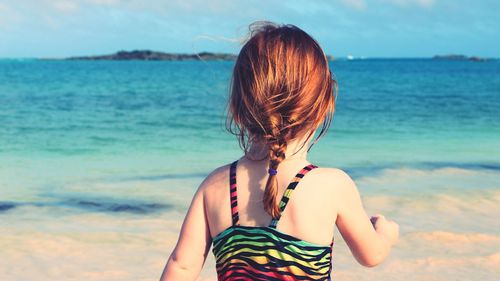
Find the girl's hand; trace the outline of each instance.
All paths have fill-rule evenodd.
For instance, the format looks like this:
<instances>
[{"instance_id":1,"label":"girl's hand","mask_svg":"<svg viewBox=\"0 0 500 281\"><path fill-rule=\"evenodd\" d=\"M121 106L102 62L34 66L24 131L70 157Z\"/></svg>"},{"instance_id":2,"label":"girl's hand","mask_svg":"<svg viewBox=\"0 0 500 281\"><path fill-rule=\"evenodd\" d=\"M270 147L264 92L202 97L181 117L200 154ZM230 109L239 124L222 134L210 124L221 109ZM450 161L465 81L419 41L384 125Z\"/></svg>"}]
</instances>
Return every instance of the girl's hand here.
<instances>
[{"instance_id":1,"label":"girl's hand","mask_svg":"<svg viewBox=\"0 0 500 281\"><path fill-rule=\"evenodd\" d=\"M370 220L376 232L386 238L389 243L390 246L394 245L397 241L399 236L399 225L395 222L391 220L387 220L383 215L378 214L371 217Z\"/></svg>"}]
</instances>

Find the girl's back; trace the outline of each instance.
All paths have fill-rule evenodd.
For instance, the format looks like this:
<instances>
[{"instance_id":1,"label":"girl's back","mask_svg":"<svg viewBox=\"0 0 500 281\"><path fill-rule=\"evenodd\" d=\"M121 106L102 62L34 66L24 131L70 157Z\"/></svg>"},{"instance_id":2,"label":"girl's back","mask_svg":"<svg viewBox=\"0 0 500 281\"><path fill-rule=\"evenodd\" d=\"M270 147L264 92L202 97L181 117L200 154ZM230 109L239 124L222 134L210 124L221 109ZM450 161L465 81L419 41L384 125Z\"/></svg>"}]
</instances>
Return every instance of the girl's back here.
<instances>
[{"instance_id":1,"label":"girl's back","mask_svg":"<svg viewBox=\"0 0 500 281\"><path fill-rule=\"evenodd\" d=\"M231 164L229 170L226 177L220 176L226 183L225 194L219 194L207 188L205 200L209 225L223 229L213 231L213 252L216 258L218 275L220 280L228 280L239 278L246 278L250 280L261 280L278 279L291 276L314 280L329 279L331 264L332 233L320 225L319 221L324 217L328 219L322 223L328 223L332 226L331 216L317 216L315 220L308 219L316 216L307 216L315 211L322 212L320 208L303 208L308 206L312 206L326 203L313 192L300 192L304 180L308 174L317 169L314 165L308 164L297 170L297 174L292 174L290 182L283 190L280 202L281 216L273 220L268 214L262 212L261 204L254 204L262 201L251 198L263 194L260 181L255 174L259 167L244 158ZM322 236L330 238L328 243L312 242L300 237L302 236L316 240ZM228 222L227 213L231 213L229 220L229 226L224 227ZM307 184L322 184L313 180ZM243 172L246 176L241 177L237 175ZM227 208L219 208L223 203ZM291 167L296 166L295 162L291 163ZM210 220L212 211L214 220ZM296 197L302 200L291 200ZM324 233L314 233L315 230ZM319 180L317 175L314 180ZM330 213L327 207L326 212Z\"/></svg>"},{"instance_id":2,"label":"girl's back","mask_svg":"<svg viewBox=\"0 0 500 281\"><path fill-rule=\"evenodd\" d=\"M339 198L339 190L345 179L342 172L336 169L318 167L308 172L301 178L293 191L288 193L288 202L276 227L278 231L288 234L304 241L320 245L329 245L332 241L333 233L337 214L335 198ZM237 204L240 226L269 226L273 218L262 208L262 201L267 173L267 165L262 161L255 162L243 157L238 161L236 170ZM232 217L230 195L230 164L215 170L209 178L205 194L205 206L211 234L213 238L233 224ZM303 168L311 164L305 158L281 162L278 180L278 198L282 199L286 190ZM335 181L338 185L332 185ZM332 227L324 227L328 224Z\"/></svg>"},{"instance_id":3,"label":"girl's back","mask_svg":"<svg viewBox=\"0 0 500 281\"><path fill-rule=\"evenodd\" d=\"M204 180L194 197L185 219L177 245L169 260L162 276L162 280L196 280L211 246L216 259L218 280L330 280L333 234L335 224L357 260L363 265L374 266L384 259L398 235L398 226L379 215L369 219L364 210L355 184L347 174L338 169L317 167L307 161L307 153L311 147L328 129L334 112L336 83L332 78L326 56L314 39L295 26L266 23L251 30L251 36L242 49L234 66L229 103L229 131L237 135L245 154L240 159L215 170ZM321 131L310 144L319 126Z\"/></svg>"}]
</instances>

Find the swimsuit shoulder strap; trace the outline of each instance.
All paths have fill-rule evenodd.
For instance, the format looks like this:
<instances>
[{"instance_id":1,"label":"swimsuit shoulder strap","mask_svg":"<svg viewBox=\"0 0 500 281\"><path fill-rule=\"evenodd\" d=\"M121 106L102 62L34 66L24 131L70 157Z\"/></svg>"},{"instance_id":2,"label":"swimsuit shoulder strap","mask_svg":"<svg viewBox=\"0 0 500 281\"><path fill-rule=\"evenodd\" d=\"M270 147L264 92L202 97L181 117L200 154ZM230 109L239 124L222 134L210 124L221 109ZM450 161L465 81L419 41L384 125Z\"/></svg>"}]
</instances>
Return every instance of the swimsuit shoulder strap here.
<instances>
[{"instance_id":1,"label":"swimsuit shoulder strap","mask_svg":"<svg viewBox=\"0 0 500 281\"><path fill-rule=\"evenodd\" d=\"M299 171L288 186L285 191L279 204L279 212L280 210L279 217L276 219L272 219L271 224L270 222L270 227L275 228L276 228L277 225L281 216L287 205L291 195L293 191L297 186L302 178L310 171L316 168L317 168L317 166L310 164L309 164Z\"/></svg>"},{"instance_id":2,"label":"swimsuit shoulder strap","mask_svg":"<svg viewBox=\"0 0 500 281\"><path fill-rule=\"evenodd\" d=\"M239 225L239 216L237 202L237 194L236 175L237 161L234 161L230 166L229 182L230 192L231 213L232 215L232 224L235 225Z\"/></svg>"}]
</instances>

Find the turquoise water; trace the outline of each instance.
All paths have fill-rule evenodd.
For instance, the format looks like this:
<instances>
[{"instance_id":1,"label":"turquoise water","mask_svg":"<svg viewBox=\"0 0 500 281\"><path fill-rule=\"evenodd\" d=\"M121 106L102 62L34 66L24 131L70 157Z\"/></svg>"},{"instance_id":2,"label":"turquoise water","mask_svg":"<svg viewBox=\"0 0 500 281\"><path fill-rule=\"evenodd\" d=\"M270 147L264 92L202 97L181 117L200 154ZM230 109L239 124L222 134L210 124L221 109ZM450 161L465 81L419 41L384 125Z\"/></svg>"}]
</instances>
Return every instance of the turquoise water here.
<instances>
[{"instance_id":1,"label":"turquoise water","mask_svg":"<svg viewBox=\"0 0 500 281\"><path fill-rule=\"evenodd\" d=\"M84 275L90 280L155 280L176 240L179 228L192 194L203 178L214 168L231 162L242 155L236 139L224 130L225 110L232 62L74 61L0 60L0 225L3 235L0 241L0 269L0 280L17 280L42 276L44 280L57 279L58 274L76 274L75 281ZM500 234L496 224L500 201L500 60L477 63L466 61L436 61L428 59L372 59L330 62L339 84L336 113L329 133L311 149L310 159L315 165L343 168L353 177L362 193L368 212L381 212L397 220L402 226L402 245L385 271L379 271L379 279L388 279L395 271L414 280L429 280L427 276L439 276L443 280L471 280L480 271L488 278L494 276L500 262L500 253L489 250L500 244ZM345 246L340 243L338 272L354 272L357 280L369 280L354 267ZM466 271L455 270L462 262L456 248L470 256ZM94 265L96 256L114 260L116 255L123 257L119 261ZM141 251L149 264L144 266L133 257ZM475 247L461 249L463 239L476 242ZM36 268L29 272L23 271L20 265ZM54 252L52 247L59 243L65 246ZM421 269L421 278L412 274ZM75 259L74 251L84 253ZM204 276L215 276L209 269ZM62 262L67 266L55 269Z\"/></svg>"},{"instance_id":2,"label":"turquoise water","mask_svg":"<svg viewBox=\"0 0 500 281\"><path fill-rule=\"evenodd\" d=\"M3 201L38 203L54 197L58 190L78 182L123 182L137 180L185 179L195 183L214 168L227 163L241 155L236 139L224 130L228 87L233 61L146 62L142 61L77 61L1 60L0 65L0 193ZM446 167L500 171L500 60L477 63L466 61L438 61L426 59L378 59L374 60L337 61L330 63L339 83L336 112L330 131L311 151L311 161L320 166L335 166L346 170L355 178L375 174L387 169L406 168L430 170ZM119 188L109 196L119 195L121 201L127 197Z\"/></svg>"},{"instance_id":3,"label":"turquoise water","mask_svg":"<svg viewBox=\"0 0 500 281\"><path fill-rule=\"evenodd\" d=\"M143 177L197 177L207 173L216 166L227 163L241 154L235 138L224 130L225 108L232 65L232 61L218 62L68 61L2 60L0 65L0 168L4 176L17 178L22 181L30 179L36 183L4 183L1 192L14 193L22 191L30 195L33 186L74 180ZM500 170L500 61L477 63L464 61L399 60L379 60L338 61L330 63L340 86L335 117L329 134L312 149L311 160L321 166L335 166L347 170L355 177L387 168L410 167L429 169L441 167L456 167ZM44 178L47 182L37 181Z\"/></svg>"},{"instance_id":4,"label":"turquoise water","mask_svg":"<svg viewBox=\"0 0 500 281\"><path fill-rule=\"evenodd\" d=\"M224 117L228 83L233 62L180 62L38 61L34 60L22 61L2 60L0 64L0 152L2 157L50 159L54 158L77 157L89 160L93 157L119 158L123 156L144 157L148 155L162 156L162 171L171 174L184 174L190 172L206 172L216 164L226 163L239 154L237 144L232 136L224 131ZM351 168L361 167L368 168L398 165L469 165L481 167L487 165L498 168L500 125L500 61L476 63L465 61L401 60L334 61L331 66L337 77L340 88L336 113L330 133L313 150L312 157L322 164ZM155 167L156 162L146 168L141 164L137 166L144 174ZM2 167L10 165L1 160ZM173 158L176 163L169 164Z\"/></svg>"}]
</instances>

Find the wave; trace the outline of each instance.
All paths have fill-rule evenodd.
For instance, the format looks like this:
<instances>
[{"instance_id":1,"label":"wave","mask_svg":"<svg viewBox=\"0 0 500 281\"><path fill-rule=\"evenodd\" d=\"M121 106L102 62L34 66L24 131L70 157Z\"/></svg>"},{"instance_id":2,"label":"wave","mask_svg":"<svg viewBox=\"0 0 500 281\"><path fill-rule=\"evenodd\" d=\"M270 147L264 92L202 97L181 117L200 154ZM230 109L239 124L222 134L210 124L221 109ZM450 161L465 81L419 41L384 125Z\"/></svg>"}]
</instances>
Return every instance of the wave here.
<instances>
[{"instance_id":1,"label":"wave","mask_svg":"<svg viewBox=\"0 0 500 281\"><path fill-rule=\"evenodd\" d=\"M441 243L494 243L492 242L500 243L500 236L491 234L479 233L462 233L443 231L434 231L430 232L417 232L409 235L413 238L420 239Z\"/></svg>"},{"instance_id":2,"label":"wave","mask_svg":"<svg viewBox=\"0 0 500 281\"><path fill-rule=\"evenodd\" d=\"M209 173L180 173L178 174L159 174L143 175L133 176L117 177L109 178L105 181L114 182L118 182L141 181L157 181L173 179L197 179L206 177Z\"/></svg>"},{"instance_id":3,"label":"wave","mask_svg":"<svg viewBox=\"0 0 500 281\"><path fill-rule=\"evenodd\" d=\"M119 202L114 200L90 199L68 198L68 199L58 203L61 205L83 209L89 211L120 213L148 214L162 210L171 209L174 205L157 203L139 202Z\"/></svg>"},{"instance_id":4,"label":"wave","mask_svg":"<svg viewBox=\"0 0 500 281\"><path fill-rule=\"evenodd\" d=\"M0 202L0 213L8 211L17 207L23 206L46 207L59 207L74 208L92 212L117 213L127 213L144 215L172 209L176 206L169 204L153 202L149 202L125 200L94 198L67 198L53 202Z\"/></svg>"},{"instance_id":5,"label":"wave","mask_svg":"<svg viewBox=\"0 0 500 281\"><path fill-rule=\"evenodd\" d=\"M388 171L404 171L407 173L412 173L436 171L452 174L465 174L470 171L500 171L500 163L464 163L442 162L419 162L417 163L399 163L368 166L360 166L342 167L352 178L357 179L373 176L376 176ZM198 179L206 177L209 173L208 169L206 173L188 173L190 172L171 174L157 174L130 176L121 176L109 177L98 179L99 181L112 182L154 181L158 181L174 179Z\"/></svg>"},{"instance_id":6,"label":"wave","mask_svg":"<svg viewBox=\"0 0 500 281\"><path fill-rule=\"evenodd\" d=\"M462 172L463 171L489 171L500 172L500 163L465 162L416 162L414 163L397 163L368 166L354 166L342 168L353 178L358 178L377 175L388 170L410 170L426 172L439 170L444 171Z\"/></svg>"},{"instance_id":7,"label":"wave","mask_svg":"<svg viewBox=\"0 0 500 281\"><path fill-rule=\"evenodd\" d=\"M14 208L16 207L16 204L11 202L0 202L0 212L4 212Z\"/></svg>"}]
</instances>

